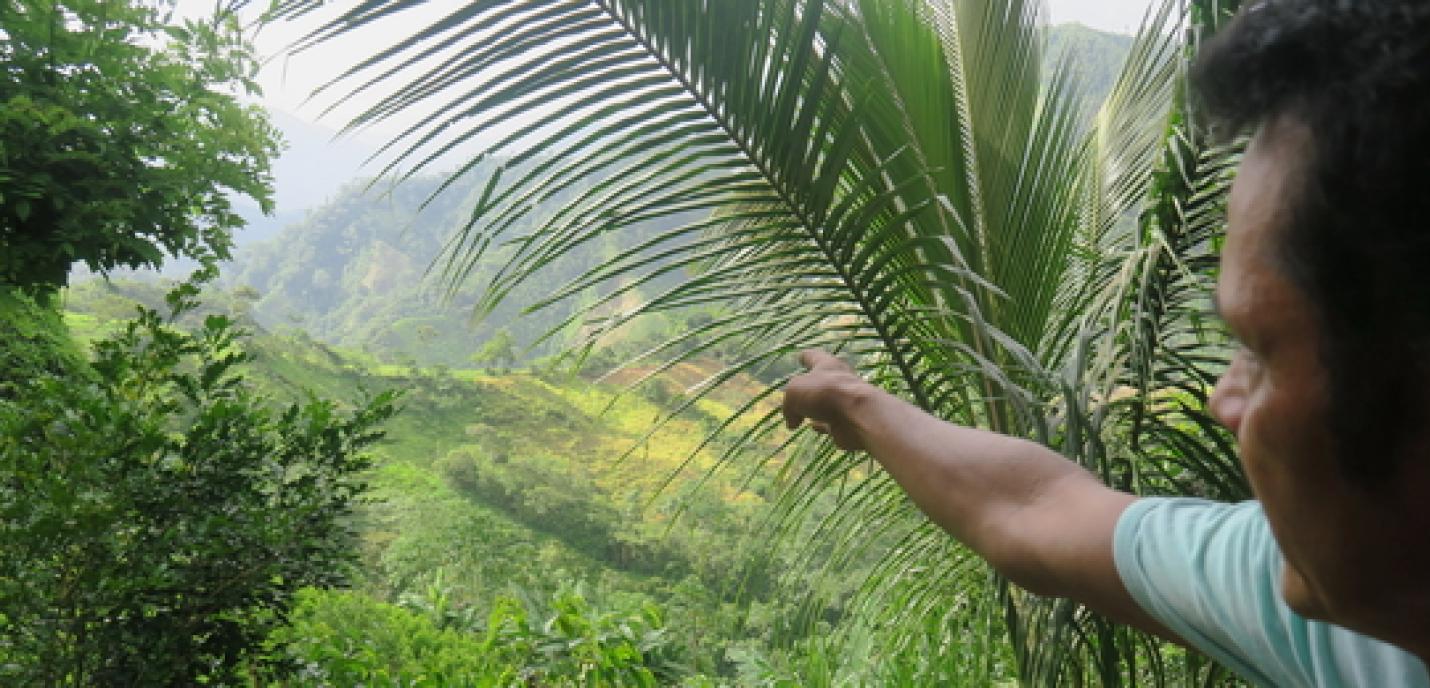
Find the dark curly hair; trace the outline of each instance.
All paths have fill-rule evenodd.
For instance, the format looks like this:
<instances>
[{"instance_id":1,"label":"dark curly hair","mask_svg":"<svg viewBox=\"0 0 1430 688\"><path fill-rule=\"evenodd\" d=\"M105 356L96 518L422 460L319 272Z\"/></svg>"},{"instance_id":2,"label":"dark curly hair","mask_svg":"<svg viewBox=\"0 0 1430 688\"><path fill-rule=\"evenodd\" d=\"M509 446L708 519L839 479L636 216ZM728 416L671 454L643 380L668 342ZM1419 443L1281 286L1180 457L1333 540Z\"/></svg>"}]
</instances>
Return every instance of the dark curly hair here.
<instances>
[{"instance_id":1,"label":"dark curly hair","mask_svg":"<svg viewBox=\"0 0 1430 688\"><path fill-rule=\"evenodd\" d=\"M1392 477L1408 442L1430 429L1430 224L1430 0L1266 0L1246 5L1235 19L1205 45L1192 72L1193 88L1206 114L1223 131L1239 131L1289 118L1308 128L1312 140L1294 198L1283 199L1292 211L1282 239L1282 263L1288 274L1318 305L1324 361L1330 378L1336 451L1347 477L1366 486Z\"/></svg>"}]
</instances>

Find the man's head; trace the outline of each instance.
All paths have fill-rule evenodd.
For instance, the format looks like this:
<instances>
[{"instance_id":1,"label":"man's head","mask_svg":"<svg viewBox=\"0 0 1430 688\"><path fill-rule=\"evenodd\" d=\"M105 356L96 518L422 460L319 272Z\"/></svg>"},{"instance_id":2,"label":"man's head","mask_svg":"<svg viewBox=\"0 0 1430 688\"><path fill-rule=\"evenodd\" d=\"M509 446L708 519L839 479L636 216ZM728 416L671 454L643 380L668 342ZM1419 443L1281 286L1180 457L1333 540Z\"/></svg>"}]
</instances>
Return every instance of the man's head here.
<instances>
[{"instance_id":1,"label":"man's head","mask_svg":"<svg viewBox=\"0 0 1430 688\"><path fill-rule=\"evenodd\" d=\"M1430 2L1398 0L1273 0L1253 3L1204 50L1194 76L1197 91L1212 116L1229 129L1274 125L1278 120L1299 123L1310 132L1295 164L1299 178L1284 200L1288 211L1279 256L1282 268L1316 303L1335 408L1333 423L1346 477L1367 484L1390 478L1400 453L1393 449L1422 431L1430 386L1430 166Z\"/></svg>"},{"instance_id":2,"label":"man's head","mask_svg":"<svg viewBox=\"0 0 1430 688\"><path fill-rule=\"evenodd\" d=\"M1252 4L1203 51L1193 80L1210 115L1231 129L1257 128L1232 193L1218 299L1229 326L1244 346L1213 397L1213 411L1237 433L1246 469L1286 557L1285 597L1299 611L1396 637L1390 599L1423 594L1430 605L1424 528L1430 519L1430 353L1430 3L1386 0L1272 0Z\"/></svg>"}]
</instances>

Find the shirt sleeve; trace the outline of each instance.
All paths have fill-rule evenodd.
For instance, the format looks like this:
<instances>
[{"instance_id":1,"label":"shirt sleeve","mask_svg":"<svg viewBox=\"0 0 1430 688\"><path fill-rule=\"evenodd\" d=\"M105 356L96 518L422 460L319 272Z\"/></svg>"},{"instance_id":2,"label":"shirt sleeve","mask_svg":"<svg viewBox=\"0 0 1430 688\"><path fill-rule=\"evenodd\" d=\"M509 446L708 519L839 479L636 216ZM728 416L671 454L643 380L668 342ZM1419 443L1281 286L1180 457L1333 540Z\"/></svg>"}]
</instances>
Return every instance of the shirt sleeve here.
<instances>
[{"instance_id":1,"label":"shirt sleeve","mask_svg":"<svg viewBox=\"0 0 1430 688\"><path fill-rule=\"evenodd\" d=\"M1114 538L1116 566L1130 594L1150 615L1198 649L1257 684L1278 686L1311 685L1309 678L1283 654L1294 641L1288 634L1278 589L1281 559L1257 502L1225 504L1195 499L1145 499L1133 503L1119 519Z\"/></svg>"},{"instance_id":2,"label":"shirt sleeve","mask_svg":"<svg viewBox=\"0 0 1430 688\"><path fill-rule=\"evenodd\" d=\"M1294 613L1283 601L1280 591L1282 558L1258 502L1226 504L1194 499L1145 498L1133 503L1120 517L1114 535L1115 565L1129 593L1147 613L1209 656L1257 684L1272 686L1356 686L1419 687L1430 685L1424 662L1396 647L1328 623L1310 621Z\"/></svg>"}]
</instances>

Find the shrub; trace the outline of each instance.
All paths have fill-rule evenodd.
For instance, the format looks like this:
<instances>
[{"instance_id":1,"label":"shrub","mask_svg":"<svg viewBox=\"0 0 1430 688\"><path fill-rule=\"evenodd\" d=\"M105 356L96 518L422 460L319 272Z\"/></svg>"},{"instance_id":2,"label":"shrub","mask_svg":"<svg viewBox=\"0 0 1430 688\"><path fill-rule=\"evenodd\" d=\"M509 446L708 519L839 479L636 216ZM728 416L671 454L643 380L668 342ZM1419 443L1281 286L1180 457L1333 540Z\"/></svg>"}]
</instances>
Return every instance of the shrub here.
<instances>
[{"instance_id":1,"label":"shrub","mask_svg":"<svg viewBox=\"0 0 1430 688\"><path fill-rule=\"evenodd\" d=\"M356 592L304 591L293 615L292 627L279 632L304 681L325 685L503 686L517 685L562 686L664 686L700 680L691 675L686 650L668 637L662 613L652 604L634 604L607 611L594 608L579 586L566 586L541 604L511 594L494 598L489 615L463 627L445 603L423 605L421 600L410 601L407 608L378 601Z\"/></svg>"},{"instance_id":2,"label":"shrub","mask_svg":"<svg viewBox=\"0 0 1430 688\"><path fill-rule=\"evenodd\" d=\"M239 333L225 316L210 315L194 333L181 331L172 324L194 306L198 287L187 283L169 294L170 316L145 308L118 333L97 343L94 365L80 372L34 367L34 376L13 382L16 394L0 398L0 611L0 683L58 685L175 685L230 680L257 655L268 632L281 624L299 587L340 585L356 553L348 515L366 487L359 476L370 464L362 450L382 436L375 428L394 412L394 396L384 394L349 412L318 399L273 410L244 383ZM0 339L0 357L45 356L47 347Z\"/></svg>"}]
</instances>

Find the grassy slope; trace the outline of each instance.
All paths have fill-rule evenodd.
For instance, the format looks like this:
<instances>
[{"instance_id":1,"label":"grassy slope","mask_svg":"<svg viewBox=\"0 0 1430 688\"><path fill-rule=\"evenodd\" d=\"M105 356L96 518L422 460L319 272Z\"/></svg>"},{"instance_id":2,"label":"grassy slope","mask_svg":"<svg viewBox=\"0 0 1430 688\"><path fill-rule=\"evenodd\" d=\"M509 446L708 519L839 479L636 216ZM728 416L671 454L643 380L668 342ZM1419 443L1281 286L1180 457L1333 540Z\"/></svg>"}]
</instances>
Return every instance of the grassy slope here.
<instances>
[{"instance_id":1,"label":"grassy slope","mask_svg":"<svg viewBox=\"0 0 1430 688\"><path fill-rule=\"evenodd\" d=\"M762 509L768 480L757 479L745 490L742 477L725 470L703 484L722 444L697 450L710 429L754 388L751 381L701 402L698 408L645 438L671 388L690 386L709 372L687 365L664 377L658 394L626 393L616 384L598 385L580 377L474 370L416 369L377 365L360 354L335 350L297 331L276 336L249 323L250 381L283 400L311 394L352 401L368 392L394 387L406 389L402 412L389 425L371 480L375 501L363 510L361 530L366 545L363 589L377 598L395 601L439 585L454 604L482 607L493 595L518 590L538 598L576 580L590 583L597 597L652 600L681 610L689 643L717 657L743 613L733 601L750 578L741 575L756 543L746 535ZM135 283L88 283L68 291L66 321L80 341L100 336L133 311L135 300L158 304L159 290ZM245 305L220 293L207 296L205 309L241 314Z\"/></svg>"}]
</instances>

